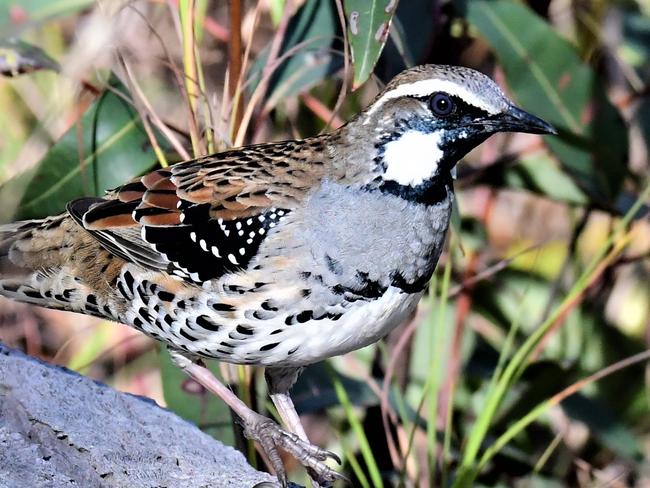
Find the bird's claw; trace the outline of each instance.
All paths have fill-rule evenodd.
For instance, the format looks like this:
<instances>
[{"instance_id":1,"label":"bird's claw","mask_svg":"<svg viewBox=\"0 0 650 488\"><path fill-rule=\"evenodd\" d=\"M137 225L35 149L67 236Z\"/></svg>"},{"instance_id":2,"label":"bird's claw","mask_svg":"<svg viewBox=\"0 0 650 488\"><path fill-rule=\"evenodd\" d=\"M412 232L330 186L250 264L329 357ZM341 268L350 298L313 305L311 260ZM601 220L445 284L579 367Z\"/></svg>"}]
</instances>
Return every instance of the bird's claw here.
<instances>
[{"instance_id":1,"label":"bird's claw","mask_svg":"<svg viewBox=\"0 0 650 488\"><path fill-rule=\"evenodd\" d=\"M312 444L302 439L295 434L285 431L274 422L266 417L260 416L247 425L244 432L247 437L257 441L265 452L282 486L286 487L288 482L286 472L278 452L278 448L290 454L300 462L308 471L311 477L323 487L329 486L337 480L349 481L345 476L333 470L324 463L330 458L340 465L342 460L335 453Z\"/></svg>"}]
</instances>

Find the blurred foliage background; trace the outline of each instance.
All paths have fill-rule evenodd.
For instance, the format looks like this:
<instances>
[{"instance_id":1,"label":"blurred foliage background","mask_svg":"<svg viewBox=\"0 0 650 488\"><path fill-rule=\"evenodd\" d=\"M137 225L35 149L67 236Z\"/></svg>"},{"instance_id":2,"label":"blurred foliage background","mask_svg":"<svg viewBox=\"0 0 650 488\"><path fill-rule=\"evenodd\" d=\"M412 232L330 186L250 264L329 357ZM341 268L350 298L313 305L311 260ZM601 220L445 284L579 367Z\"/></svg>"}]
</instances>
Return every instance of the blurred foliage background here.
<instances>
[{"instance_id":1,"label":"blurred foliage background","mask_svg":"<svg viewBox=\"0 0 650 488\"><path fill-rule=\"evenodd\" d=\"M294 389L294 398L312 441L343 455L343 470L358 487L500 486L533 487L650 486L650 371L646 364L650 339L650 160L650 3L646 0L401 0L111 0L0 0L0 215L3 220L40 217L62 211L67 200L84 195L96 195L154 167L243 144L308 136L341 124L371 101L382 84L406 67L421 63L462 64L492 75L519 105L556 125L559 138L498 134L469 155L457 170L457 211L446 251L416 317L375 346L308 368ZM225 406L175 370L153 341L128 328L83 316L36 308L3 300L0 304L0 340L37 357L72 368L124 391L152 397L224 442L239 446L260 469L264 468L253 447L244 443ZM227 380L246 402L270 411L259 371L215 363L211 368ZM294 480L306 483L305 473L288 459Z\"/></svg>"}]
</instances>

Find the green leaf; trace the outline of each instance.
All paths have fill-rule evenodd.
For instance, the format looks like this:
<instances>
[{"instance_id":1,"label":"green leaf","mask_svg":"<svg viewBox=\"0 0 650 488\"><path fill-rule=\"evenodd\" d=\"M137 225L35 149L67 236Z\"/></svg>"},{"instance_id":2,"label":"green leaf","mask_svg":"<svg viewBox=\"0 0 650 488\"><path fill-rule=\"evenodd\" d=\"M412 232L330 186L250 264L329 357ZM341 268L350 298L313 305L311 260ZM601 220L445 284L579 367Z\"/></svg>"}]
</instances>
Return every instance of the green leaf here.
<instances>
[{"instance_id":1,"label":"green leaf","mask_svg":"<svg viewBox=\"0 0 650 488\"><path fill-rule=\"evenodd\" d=\"M196 383L190 380L185 373L173 363L166 348L162 347L160 355L160 365L164 398L168 408L183 418L194 423L200 428L222 442L231 446L235 444L232 416L228 407L223 401ZM217 363L211 361L207 366L217 378L221 377Z\"/></svg>"},{"instance_id":2,"label":"green leaf","mask_svg":"<svg viewBox=\"0 0 650 488\"><path fill-rule=\"evenodd\" d=\"M342 58L331 51L337 30L337 20L334 3L329 0L307 0L291 19L287 27L287 33L280 49L279 58L293 51L277 68L271 78L267 91L268 104L271 108L284 98L304 91L319 83L342 66ZM249 91L253 91L259 82L268 61L268 47L257 59L250 71L251 81Z\"/></svg>"},{"instance_id":3,"label":"green leaf","mask_svg":"<svg viewBox=\"0 0 650 488\"><path fill-rule=\"evenodd\" d=\"M508 187L519 187L545 195L555 200L579 205L583 205L588 203L585 195L570 177L561 171L558 164L545 153L522 158L519 164L506 170L505 179Z\"/></svg>"},{"instance_id":4,"label":"green leaf","mask_svg":"<svg viewBox=\"0 0 650 488\"><path fill-rule=\"evenodd\" d=\"M380 55L388 37L391 22L399 0L345 0L344 5L348 26L348 41L350 45L354 74L353 89L357 88L369 78Z\"/></svg>"},{"instance_id":5,"label":"green leaf","mask_svg":"<svg viewBox=\"0 0 650 488\"><path fill-rule=\"evenodd\" d=\"M16 206L11 203L18 201L15 218L20 219L38 218L62 212L68 201L84 196L101 196L105 190L116 187L152 168L156 160L147 135L142 126L137 112L122 98L111 91L106 91L94 102L80 120L57 142L35 168L7 182L0 190L0 201L4 212ZM113 82L113 89L121 90L119 83Z\"/></svg>"},{"instance_id":6,"label":"green leaf","mask_svg":"<svg viewBox=\"0 0 650 488\"><path fill-rule=\"evenodd\" d=\"M553 31L551 27L527 7L511 0L476 0L468 3L468 19L492 46L505 72L508 84L517 101L526 109L548 120L560 130L560 137L545 137L546 143L579 185L597 202L607 205L618 194L627 171L627 132L619 113L607 99L604 90L593 71L581 61L572 45Z\"/></svg>"},{"instance_id":7,"label":"green leaf","mask_svg":"<svg viewBox=\"0 0 650 488\"><path fill-rule=\"evenodd\" d=\"M46 69L58 71L59 67L58 63L51 58L40 48L14 38L0 39L0 73L6 76L16 76L20 74L32 72L38 70Z\"/></svg>"}]
</instances>

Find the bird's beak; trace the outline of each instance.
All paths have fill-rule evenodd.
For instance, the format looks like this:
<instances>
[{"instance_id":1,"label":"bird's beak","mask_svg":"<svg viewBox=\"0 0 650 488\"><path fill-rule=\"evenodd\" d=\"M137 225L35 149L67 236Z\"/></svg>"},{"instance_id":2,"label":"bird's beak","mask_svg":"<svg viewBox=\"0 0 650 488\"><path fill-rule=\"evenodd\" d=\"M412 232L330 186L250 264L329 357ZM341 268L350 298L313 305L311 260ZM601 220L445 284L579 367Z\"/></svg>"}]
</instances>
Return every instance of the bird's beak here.
<instances>
[{"instance_id":1,"label":"bird's beak","mask_svg":"<svg viewBox=\"0 0 650 488\"><path fill-rule=\"evenodd\" d=\"M552 125L542 119L523 110L513 105L512 105L504 112L491 118L488 126L492 128L495 132L519 132L537 134L551 134L556 135L557 131Z\"/></svg>"}]
</instances>

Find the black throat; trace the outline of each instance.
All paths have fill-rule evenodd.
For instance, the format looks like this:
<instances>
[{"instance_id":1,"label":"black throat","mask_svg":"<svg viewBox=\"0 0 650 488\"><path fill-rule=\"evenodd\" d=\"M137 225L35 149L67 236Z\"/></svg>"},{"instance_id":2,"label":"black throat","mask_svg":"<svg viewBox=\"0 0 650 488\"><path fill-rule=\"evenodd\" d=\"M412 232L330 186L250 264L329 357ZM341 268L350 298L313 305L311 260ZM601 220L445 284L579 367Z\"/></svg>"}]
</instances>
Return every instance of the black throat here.
<instances>
[{"instance_id":1,"label":"black throat","mask_svg":"<svg viewBox=\"0 0 650 488\"><path fill-rule=\"evenodd\" d=\"M425 181L416 186L406 185L402 185L394 181L383 181L377 188L380 192L391 194L412 202L428 205L435 205L445 201L449 198L449 193L453 191L453 187L452 178L450 172L444 172L434 178Z\"/></svg>"}]
</instances>

